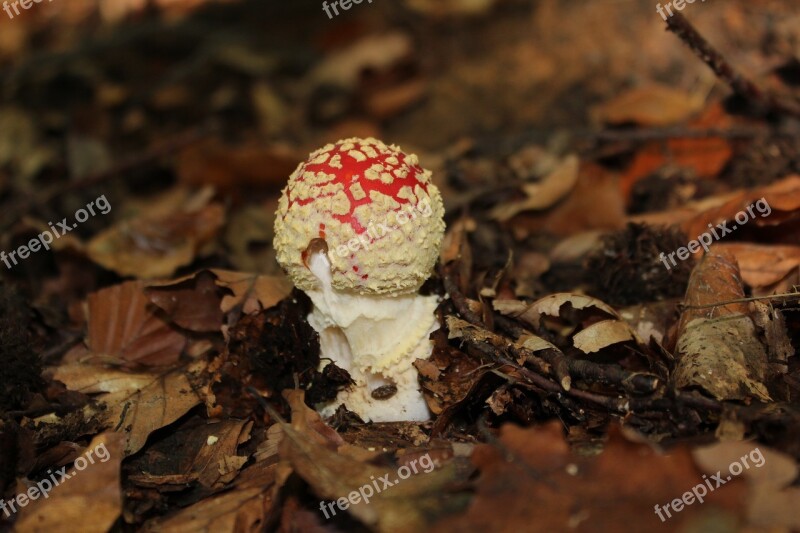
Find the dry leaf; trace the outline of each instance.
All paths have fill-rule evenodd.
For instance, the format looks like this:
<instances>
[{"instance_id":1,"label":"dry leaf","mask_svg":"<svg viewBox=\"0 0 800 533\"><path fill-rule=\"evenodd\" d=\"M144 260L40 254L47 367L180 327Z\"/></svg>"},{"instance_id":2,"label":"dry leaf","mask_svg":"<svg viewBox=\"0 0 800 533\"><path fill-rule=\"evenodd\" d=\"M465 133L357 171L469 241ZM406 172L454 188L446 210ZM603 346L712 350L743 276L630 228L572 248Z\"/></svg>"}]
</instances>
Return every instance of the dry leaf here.
<instances>
[{"instance_id":1,"label":"dry leaf","mask_svg":"<svg viewBox=\"0 0 800 533\"><path fill-rule=\"evenodd\" d=\"M88 296L88 331L86 343L92 355L101 358L109 357L122 361L144 365L168 365L176 362L186 344L185 336L172 328L149 307L150 301L144 293L144 284L135 280L103 289Z\"/></svg>"},{"instance_id":2,"label":"dry leaf","mask_svg":"<svg viewBox=\"0 0 800 533\"><path fill-rule=\"evenodd\" d=\"M800 527L800 514L796 511L800 505L800 488L790 486L798 474L798 466L793 458L756 442L725 442L697 449L692 452L696 462L707 474L712 475L722 472L722 479L735 477L730 466L737 462L742 467L740 476L750 483L750 494L747 500L747 513L749 521L753 526L775 530L794 530Z\"/></svg>"},{"instance_id":3,"label":"dry leaf","mask_svg":"<svg viewBox=\"0 0 800 533\"><path fill-rule=\"evenodd\" d=\"M626 442L616 430L600 455L589 457L571 454L559 423L522 429L507 423L501 428L498 444L477 445L471 459L481 472L475 483L475 497L466 513L441 521L432 531L438 533L472 531L523 531L532 533L562 531L588 532L601 531L652 531L663 525L654 511L654 506L667 504L703 480L686 449L678 448L663 457L646 445ZM727 515L737 516L745 493L743 484L732 484L710 494L704 506L692 505L673 515L666 524L670 530L687 530L694 519L707 512L709 506L724 506Z\"/></svg>"},{"instance_id":4,"label":"dry leaf","mask_svg":"<svg viewBox=\"0 0 800 533\"><path fill-rule=\"evenodd\" d=\"M169 285L151 286L146 289L150 301L164 311L172 322L183 328L197 332L219 332L223 323L223 314L221 310L221 293L216 284L216 277L210 271L201 271L192 280L188 280Z\"/></svg>"},{"instance_id":5,"label":"dry leaf","mask_svg":"<svg viewBox=\"0 0 800 533\"><path fill-rule=\"evenodd\" d=\"M122 512L121 462L123 458L123 437L117 433L107 432L94 437L83 455L87 465L83 470L77 472L74 466L66 471L74 477L62 481L61 485L55 486L46 498L37 500L24 508L20 509L19 519L15 525L15 530L22 532L43 532L63 531L70 528L75 528L83 533L104 533L110 530ZM98 446L107 450L107 459L103 460L95 451ZM87 456L89 452L93 452L91 459Z\"/></svg>"},{"instance_id":6,"label":"dry leaf","mask_svg":"<svg viewBox=\"0 0 800 533\"><path fill-rule=\"evenodd\" d=\"M625 201L619 183L619 177L597 164L583 162L581 166L576 184L563 200L545 212L541 213L524 212L517 215L514 220L516 228L534 233L545 231L564 237L591 230L614 230L623 228L625 224Z\"/></svg>"},{"instance_id":7,"label":"dry leaf","mask_svg":"<svg viewBox=\"0 0 800 533\"><path fill-rule=\"evenodd\" d=\"M205 370L206 362L198 359L184 368L176 369L164 374L129 373L110 368L75 363L59 366L52 371L52 377L66 384L69 389L88 394L99 394L96 399L100 407L96 409L87 406L87 419L93 416L103 420L107 427L126 435L124 450L126 456L134 454L143 447L150 433L172 423L196 405L202 403L209 392L195 383L197 376Z\"/></svg>"},{"instance_id":8,"label":"dry leaf","mask_svg":"<svg viewBox=\"0 0 800 533\"><path fill-rule=\"evenodd\" d=\"M234 295L226 295L222 300L222 312L226 312L241 304L245 313L253 313L273 306L290 294L293 286L286 276L266 276L215 269L211 271L217 276L217 284L232 291Z\"/></svg>"},{"instance_id":9,"label":"dry leaf","mask_svg":"<svg viewBox=\"0 0 800 533\"><path fill-rule=\"evenodd\" d=\"M575 347L587 354L596 352L606 347L617 343L635 340L635 337L630 327L624 322L620 320L605 320L591 325L577 333L573 337L573 343Z\"/></svg>"},{"instance_id":10,"label":"dry leaf","mask_svg":"<svg viewBox=\"0 0 800 533\"><path fill-rule=\"evenodd\" d=\"M242 471L231 489L188 506L165 518L158 518L145 524L144 531L166 533L200 532L205 533L234 532L241 533L262 533L267 519L267 514L273 502L272 494L276 478L277 465L264 461L260 461Z\"/></svg>"},{"instance_id":11,"label":"dry leaf","mask_svg":"<svg viewBox=\"0 0 800 533\"><path fill-rule=\"evenodd\" d=\"M778 226L796 218L800 209L800 176L794 175L766 186L749 190L741 190L709 197L672 210L629 217L629 221L658 225L678 224L691 239L710 231L709 224L713 226L725 220L734 221L735 215L763 198L771 209L761 208L753 208L754 218L748 214L747 228L763 226ZM770 211L767 216L760 211Z\"/></svg>"},{"instance_id":12,"label":"dry leaf","mask_svg":"<svg viewBox=\"0 0 800 533\"><path fill-rule=\"evenodd\" d=\"M542 315L558 317L562 306L568 303L575 309L583 309L594 308L611 317L621 319L614 309L598 299L580 294L568 293L557 293L542 298L530 304L515 300L493 300L494 309L505 315L514 317L533 326L538 329L540 325Z\"/></svg>"},{"instance_id":13,"label":"dry leaf","mask_svg":"<svg viewBox=\"0 0 800 533\"><path fill-rule=\"evenodd\" d=\"M316 66L310 74L310 82L312 86L329 84L351 89L356 86L362 73L367 70L379 72L393 65L400 60L410 56L413 50L413 43L407 34L398 32L383 33L366 37L345 49L330 55L323 61Z\"/></svg>"},{"instance_id":14,"label":"dry leaf","mask_svg":"<svg viewBox=\"0 0 800 533\"><path fill-rule=\"evenodd\" d=\"M780 245L766 245L750 243L719 243L714 246L716 251L733 254L740 268L742 279L746 284L754 288L763 288L772 286L796 271L800 265L800 246Z\"/></svg>"},{"instance_id":15,"label":"dry leaf","mask_svg":"<svg viewBox=\"0 0 800 533\"><path fill-rule=\"evenodd\" d=\"M578 157L574 155L569 155L548 175L539 182L522 185L523 192L528 196L525 200L500 205L491 210L490 217L502 221L506 221L522 211L547 209L565 197L574 187L578 179L580 166Z\"/></svg>"},{"instance_id":16,"label":"dry leaf","mask_svg":"<svg viewBox=\"0 0 800 533\"><path fill-rule=\"evenodd\" d=\"M172 212L167 215L161 213L163 206L159 205L131 220L124 220L95 236L88 245L88 255L96 263L123 276L130 276L142 279L149 279L169 276L179 268L192 262L204 246L214 239L224 222L224 208L218 204L208 204L208 192L202 191L181 205L173 206Z\"/></svg>"},{"instance_id":17,"label":"dry leaf","mask_svg":"<svg viewBox=\"0 0 800 533\"><path fill-rule=\"evenodd\" d=\"M645 126L665 126L682 122L686 120L702 108L704 99L702 95L693 95L672 87L656 84L649 84L644 86L633 88L600 105L594 107L591 112L593 120L612 124L635 123Z\"/></svg>"},{"instance_id":18,"label":"dry leaf","mask_svg":"<svg viewBox=\"0 0 800 533\"><path fill-rule=\"evenodd\" d=\"M488 11L496 4L497 0L405 0L408 7L412 9L428 16L441 17L457 15L459 16L468 15L472 16L477 15L482 15Z\"/></svg>"},{"instance_id":19,"label":"dry leaf","mask_svg":"<svg viewBox=\"0 0 800 533\"><path fill-rule=\"evenodd\" d=\"M201 486L218 490L232 482L248 459L248 455L238 455L238 447L249 439L253 421L227 420L209 422L197 419L191 423L183 425L178 431L167 436L148 448L146 452L132 464L137 473L130 475L129 479L141 487L158 487L167 486L167 490L179 490L194 482L198 482ZM175 454L176 449L180 450L179 454Z\"/></svg>"},{"instance_id":20,"label":"dry leaf","mask_svg":"<svg viewBox=\"0 0 800 533\"><path fill-rule=\"evenodd\" d=\"M333 501L349 495L363 486L372 486L372 481L388 475L388 480L394 484L380 492L376 492L366 504L363 499L354 505L349 506L348 512L363 523L383 532L403 533L424 530L434 517L463 506L464 499L447 493L444 489L458 479L453 464L443 466L426 473L421 473L399 481L393 468L374 466L354 460L333 450L321 443L318 431L308 427L306 420L315 420L314 413L304 405L298 405L295 401L292 425L282 424L285 435L281 446L281 456L290 462L296 473L309 483L316 494L325 500ZM303 410L310 412L302 415Z\"/></svg>"}]
</instances>

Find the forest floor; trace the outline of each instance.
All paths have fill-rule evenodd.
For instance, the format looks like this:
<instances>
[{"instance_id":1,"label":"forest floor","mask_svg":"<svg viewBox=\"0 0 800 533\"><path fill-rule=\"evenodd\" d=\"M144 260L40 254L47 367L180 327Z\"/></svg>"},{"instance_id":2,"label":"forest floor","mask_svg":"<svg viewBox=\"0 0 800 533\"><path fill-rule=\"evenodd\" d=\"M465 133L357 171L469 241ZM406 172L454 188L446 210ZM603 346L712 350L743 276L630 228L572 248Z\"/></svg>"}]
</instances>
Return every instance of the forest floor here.
<instances>
[{"instance_id":1,"label":"forest floor","mask_svg":"<svg viewBox=\"0 0 800 533\"><path fill-rule=\"evenodd\" d=\"M0 10L0 418L0 531L649 531L800 531L800 360L800 108L800 8L795 0L713 0L691 3L663 18L652 1L420 0L362 2L329 18L317 0L296 2L173 0L63 0L31 4L15 15ZM335 396L342 378L320 370L319 338L306 320L312 303L282 272L272 246L275 210L290 174L314 149L347 137L374 137L416 154L443 195L447 228L437 267L422 291L440 296L431 358L416 362L430 422L365 423L345 407L324 421L313 407Z\"/></svg>"}]
</instances>

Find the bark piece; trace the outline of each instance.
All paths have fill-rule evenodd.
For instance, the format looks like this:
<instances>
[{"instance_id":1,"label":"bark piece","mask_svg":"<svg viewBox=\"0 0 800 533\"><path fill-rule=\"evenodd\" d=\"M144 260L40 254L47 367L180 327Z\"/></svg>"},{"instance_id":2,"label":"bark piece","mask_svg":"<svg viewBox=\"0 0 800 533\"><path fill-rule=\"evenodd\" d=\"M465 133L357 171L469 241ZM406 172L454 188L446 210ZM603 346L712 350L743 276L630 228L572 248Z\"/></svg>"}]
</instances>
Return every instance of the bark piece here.
<instances>
[{"instance_id":1,"label":"bark piece","mask_svg":"<svg viewBox=\"0 0 800 533\"><path fill-rule=\"evenodd\" d=\"M770 398L763 381L766 375L767 357L766 350L759 340L753 323L744 304L710 305L716 303L740 299L744 297L739 270L734 258L729 254L712 252L708 254L692 273L686 297L687 308L681 316L676 352L677 362L673 377L674 386L679 389L698 387L720 400L738 400L755 399L769 402Z\"/></svg>"}]
</instances>

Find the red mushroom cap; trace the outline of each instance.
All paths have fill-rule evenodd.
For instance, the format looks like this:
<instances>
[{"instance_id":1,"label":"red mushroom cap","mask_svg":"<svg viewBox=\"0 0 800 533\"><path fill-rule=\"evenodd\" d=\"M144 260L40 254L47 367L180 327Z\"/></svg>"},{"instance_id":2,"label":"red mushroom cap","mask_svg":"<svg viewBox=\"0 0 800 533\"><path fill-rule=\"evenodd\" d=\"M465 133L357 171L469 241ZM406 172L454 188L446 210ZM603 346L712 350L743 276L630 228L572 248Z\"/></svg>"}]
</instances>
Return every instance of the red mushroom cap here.
<instances>
[{"instance_id":1,"label":"red mushroom cap","mask_svg":"<svg viewBox=\"0 0 800 533\"><path fill-rule=\"evenodd\" d=\"M307 270L303 253L313 239L324 239L328 247L328 258L331 263L334 288L362 293L410 292L416 290L429 275L438 255L439 246L444 233L443 208L439 191L430 181L430 172L420 167L417 156L405 154L394 146L389 147L377 140L352 138L340 141L316 151L295 170L282 194L275 223L275 248L278 254L278 260L299 288L306 290L317 288L316 278Z\"/></svg>"}]
</instances>

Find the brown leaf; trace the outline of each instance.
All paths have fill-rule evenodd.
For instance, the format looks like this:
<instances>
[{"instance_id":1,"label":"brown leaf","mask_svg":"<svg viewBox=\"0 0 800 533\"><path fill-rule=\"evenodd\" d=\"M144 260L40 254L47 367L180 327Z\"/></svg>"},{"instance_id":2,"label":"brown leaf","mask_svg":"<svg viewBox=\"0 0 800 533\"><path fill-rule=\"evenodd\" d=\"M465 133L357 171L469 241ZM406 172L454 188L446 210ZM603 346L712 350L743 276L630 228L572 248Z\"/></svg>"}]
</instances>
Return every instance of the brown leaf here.
<instances>
[{"instance_id":1,"label":"brown leaf","mask_svg":"<svg viewBox=\"0 0 800 533\"><path fill-rule=\"evenodd\" d=\"M318 64L310 74L310 82L313 86L329 84L350 89L355 88L362 73L367 70L379 72L410 56L413 50L413 43L409 36L404 33L394 31L365 37L347 48L330 55L323 61Z\"/></svg>"},{"instance_id":2,"label":"brown leaf","mask_svg":"<svg viewBox=\"0 0 800 533\"><path fill-rule=\"evenodd\" d=\"M168 214L163 213L164 206L159 204L130 220L124 220L95 236L90 242L87 249L89 257L98 264L123 276L130 276L142 279L149 279L169 276L179 268L192 262L204 246L214 239L224 222L224 208L219 204L208 204L209 192L202 192L176 207Z\"/></svg>"},{"instance_id":3,"label":"brown leaf","mask_svg":"<svg viewBox=\"0 0 800 533\"><path fill-rule=\"evenodd\" d=\"M745 211L748 216L747 227L778 226L792 220L796 219L800 210L800 176L793 175L763 187L747 190L739 190L727 194L717 195L690 203L677 209L629 217L630 221L658 225L679 224L690 239L710 231L709 224L713 226L725 220L733 221L737 213ZM765 200L770 210L763 207L751 208L755 216L751 217L746 209L761 199Z\"/></svg>"},{"instance_id":4,"label":"brown leaf","mask_svg":"<svg viewBox=\"0 0 800 533\"><path fill-rule=\"evenodd\" d=\"M737 516L744 494L744 485L738 482L710 494L705 504L687 506L663 524L654 511L654 506L667 504L703 481L686 449L676 448L668 455L660 455L648 446L626 441L614 430L601 455L592 457L572 455L565 440L560 422L544 426L521 428L508 424L502 427L497 444L483 444L476 447L471 459L481 472L475 483L475 497L466 513L440 521L432 532L486 531L522 531L531 532L576 531L652 531L662 526L667 530L684 530L712 506L724 506L727 515Z\"/></svg>"},{"instance_id":5,"label":"brown leaf","mask_svg":"<svg viewBox=\"0 0 800 533\"><path fill-rule=\"evenodd\" d=\"M274 220L279 198L275 197L268 202L245 206L232 212L226 225L225 238L226 247L229 251L228 257L231 263L237 270L262 274L280 274L280 267L276 260L276 254L272 245L274 234Z\"/></svg>"},{"instance_id":6,"label":"brown leaf","mask_svg":"<svg viewBox=\"0 0 800 533\"><path fill-rule=\"evenodd\" d=\"M576 184L563 200L544 213L523 212L514 217L515 227L537 233L547 231L559 236L567 236L590 230L610 230L621 229L625 224L625 201L619 183L619 178L598 165L591 163L582 163Z\"/></svg>"},{"instance_id":7,"label":"brown leaf","mask_svg":"<svg viewBox=\"0 0 800 533\"><path fill-rule=\"evenodd\" d=\"M420 79L413 79L396 86L380 90L368 96L365 102L365 106L368 112L374 117L381 120L389 118L398 114L423 98L427 90L429 83L426 79L418 78Z\"/></svg>"},{"instance_id":8,"label":"brown leaf","mask_svg":"<svg viewBox=\"0 0 800 533\"><path fill-rule=\"evenodd\" d=\"M129 479L141 487L157 487L165 485L175 485L170 490L178 490L195 481L204 487L215 489L221 489L233 480L247 461L249 456L237 454L239 446L250 438L251 422L236 420L223 420L210 423L200 420L180 427L181 428L148 448L146 453L131 465L137 473L130 475ZM175 449L180 449L180 453L176 454Z\"/></svg>"},{"instance_id":9,"label":"brown leaf","mask_svg":"<svg viewBox=\"0 0 800 533\"><path fill-rule=\"evenodd\" d=\"M70 389L89 394L101 394L96 398L101 406L95 410L87 407L86 418L93 416L102 419L107 426L126 435L124 451L126 456L136 453L143 447L150 433L172 423L196 405L203 402L209 391L193 382L205 369L207 362L200 360L191 363L185 368L179 368L164 374L129 373L110 368L75 363L60 366L52 371L52 377L66 384Z\"/></svg>"},{"instance_id":10,"label":"brown leaf","mask_svg":"<svg viewBox=\"0 0 800 533\"><path fill-rule=\"evenodd\" d=\"M595 121L612 124L635 123L645 126L665 126L682 122L686 120L702 108L704 99L702 95L692 95L672 87L656 84L651 84L631 89L592 109L592 116Z\"/></svg>"},{"instance_id":11,"label":"brown leaf","mask_svg":"<svg viewBox=\"0 0 800 533\"><path fill-rule=\"evenodd\" d=\"M232 291L234 295L226 295L222 300L222 311L226 312L241 304L245 313L253 313L263 309L267 309L275 305L290 294L293 286L285 275L277 276L267 276L214 269L212 271L217 277L217 284Z\"/></svg>"},{"instance_id":12,"label":"brown leaf","mask_svg":"<svg viewBox=\"0 0 800 533\"><path fill-rule=\"evenodd\" d=\"M290 462L296 473L309 483L316 494L326 500L333 501L357 492L362 486L371 486L372 481L389 474L389 480L397 483L373 495L366 504L363 499L349 506L348 512L363 523L379 531L394 532L408 532L424 530L434 517L459 507L463 504L463 498L450 495L444 489L458 478L454 465L449 464L425 473L414 475L405 480L398 480L393 469L374 466L354 460L333 450L319 442L319 432L305 425L304 419L315 419L308 408L296 402L292 425L281 423L285 434L281 449L281 456Z\"/></svg>"},{"instance_id":13,"label":"brown leaf","mask_svg":"<svg viewBox=\"0 0 800 533\"><path fill-rule=\"evenodd\" d=\"M122 361L150 366L167 365L176 362L186 344L186 338L180 332L174 330L149 307L149 300L144 293L144 283L136 281L133 281L103 289L88 296L88 332L86 343L92 355L102 358L111 357Z\"/></svg>"},{"instance_id":14,"label":"brown leaf","mask_svg":"<svg viewBox=\"0 0 800 533\"><path fill-rule=\"evenodd\" d=\"M267 514L273 502L272 496L278 467L265 461L261 461L243 470L230 489L226 491L186 507L167 517L153 520L145 524L144 531L171 533L195 532L210 533L226 532L249 533L262 533L267 519Z\"/></svg>"},{"instance_id":15,"label":"brown leaf","mask_svg":"<svg viewBox=\"0 0 800 533\"><path fill-rule=\"evenodd\" d=\"M252 273L232 271L220 269L208 269L200 272L208 272L214 276L217 287L225 289L233 293L223 295L220 304L220 309L224 315L237 306L242 306L245 313L252 314L275 305L291 293L293 286L290 280L283 274L274 276L260 275ZM196 273L171 280L149 282L147 287L167 287L184 283L189 280L195 279L200 273Z\"/></svg>"},{"instance_id":16,"label":"brown leaf","mask_svg":"<svg viewBox=\"0 0 800 533\"><path fill-rule=\"evenodd\" d=\"M736 259L739 265L743 281L748 285L754 288L763 288L772 286L796 271L800 263L800 246L780 245L765 245L750 243L717 243L714 248L720 251L732 254Z\"/></svg>"},{"instance_id":17,"label":"brown leaf","mask_svg":"<svg viewBox=\"0 0 800 533\"><path fill-rule=\"evenodd\" d=\"M171 320L181 327L196 332L219 332L223 322L223 314L221 310L221 304L222 298L215 282L216 278L213 274L207 271L201 271L193 279L173 284L147 288L146 292L151 302L163 310Z\"/></svg>"},{"instance_id":18,"label":"brown leaf","mask_svg":"<svg viewBox=\"0 0 800 533\"><path fill-rule=\"evenodd\" d=\"M66 525L79 526L81 532L92 533L104 533L110 530L122 511L122 500L120 466L124 457L123 450L124 438L117 433L107 432L97 436L92 440L83 456L87 465L83 470L78 471L73 467L66 472L74 476L54 488L45 499L40 499L21 509L19 519L15 526L16 531L44 532L64 530ZM94 449L98 447L107 450L99 457ZM93 452L93 457L88 457L89 452Z\"/></svg>"},{"instance_id":19,"label":"brown leaf","mask_svg":"<svg viewBox=\"0 0 800 533\"><path fill-rule=\"evenodd\" d=\"M605 320L591 325L577 333L573 337L573 343L575 347L587 354L596 352L608 346L618 343L634 340L636 339L630 327L624 322L620 320Z\"/></svg>"},{"instance_id":20,"label":"brown leaf","mask_svg":"<svg viewBox=\"0 0 800 533\"><path fill-rule=\"evenodd\" d=\"M620 317L614 309L600 300L580 294L570 293L555 293L542 298L530 304L516 300L493 300L493 308L506 316L511 316L529 324L538 329L543 315L559 317L562 306L569 304L575 309L581 310L593 308L608 316L619 319Z\"/></svg>"},{"instance_id":21,"label":"brown leaf","mask_svg":"<svg viewBox=\"0 0 800 533\"><path fill-rule=\"evenodd\" d=\"M470 15L472 16L484 14L494 6L497 0L405 0L408 7L426 15L435 17L458 16Z\"/></svg>"},{"instance_id":22,"label":"brown leaf","mask_svg":"<svg viewBox=\"0 0 800 533\"><path fill-rule=\"evenodd\" d=\"M501 221L506 221L523 211L538 210L549 208L562 199L572 190L577 182L579 174L579 158L574 155L569 155L549 174L539 182L522 185L522 189L528 198L524 200L499 205L491 211L490 217Z\"/></svg>"},{"instance_id":23,"label":"brown leaf","mask_svg":"<svg viewBox=\"0 0 800 533\"><path fill-rule=\"evenodd\" d=\"M735 475L730 466L737 462L742 467L740 476L750 483L750 496L747 500L747 514L751 525L763 528L794 530L800 527L800 514L796 511L800 505L800 488L790 486L798 474L798 466L794 459L787 455L753 442L725 442L697 449L692 452L696 462L706 473L712 475L721 472L724 480L727 474Z\"/></svg>"}]
</instances>

